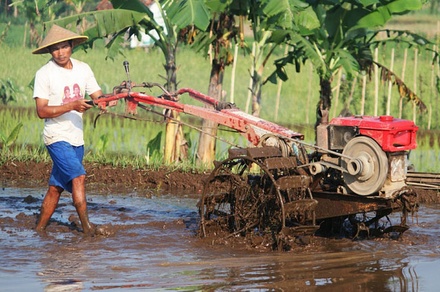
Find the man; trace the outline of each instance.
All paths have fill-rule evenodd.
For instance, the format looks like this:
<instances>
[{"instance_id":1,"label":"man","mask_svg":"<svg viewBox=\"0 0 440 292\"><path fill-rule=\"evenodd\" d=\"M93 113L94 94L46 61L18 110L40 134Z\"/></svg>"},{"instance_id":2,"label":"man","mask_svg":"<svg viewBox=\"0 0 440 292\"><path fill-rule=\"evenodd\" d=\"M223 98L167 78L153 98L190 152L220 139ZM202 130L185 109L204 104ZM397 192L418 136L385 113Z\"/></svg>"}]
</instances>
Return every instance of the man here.
<instances>
[{"instance_id":1,"label":"man","mask_svg":"<svg viewBox=\"0 0 440 292\"><path fill-rule=\"evenodd\" d=\"M42 204L36 228L38 232L44 231L56 208L62 192L66 190L71 193L73 202L81 222L83 232L88 235L94 235L96 226L89 222L85 189L85 170L82 163L84 152L83 125L82 114L93 106L87 104L85 99L63 98L67 86L71 93L77 85L83 97L86 93L94 100L103 94L97 83L93 73L88 65L71 57L73 47L87 40L88 36L82 36L55 25L53 25L39 47L31 53L36 54L50 53L52 58L36 72L33 97L36 103L36 110L39 117L45 120L43 134L44 142L53 162L53 166L49 181L49 187Z\"/></svg>"}]
</instances>

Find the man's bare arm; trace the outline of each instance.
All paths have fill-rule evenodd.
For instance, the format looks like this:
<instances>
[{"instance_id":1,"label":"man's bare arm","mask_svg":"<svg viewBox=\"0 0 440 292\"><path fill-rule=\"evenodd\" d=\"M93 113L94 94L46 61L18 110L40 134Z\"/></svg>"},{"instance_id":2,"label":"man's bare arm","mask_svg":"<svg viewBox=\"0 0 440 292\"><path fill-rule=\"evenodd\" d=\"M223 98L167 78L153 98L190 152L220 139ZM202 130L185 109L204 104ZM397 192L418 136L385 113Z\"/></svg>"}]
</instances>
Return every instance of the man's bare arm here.
<instances>
[{"instance_id":1,"label":"man's bare arm","mask_svg":"<svg viewBox=\"0 0 440 292\"><path fill-rule=\"evenodd\" d=\"M61 105L53 106L48 105L48 99L39 98L35 98L36 104L36 108L38 116L42 119L49 118L54 118L59 116L65 113L70 111L75 110L82 113L93 107L85 102L87 100L77 100L73 102Z\"/></svg>"}]
</instances>

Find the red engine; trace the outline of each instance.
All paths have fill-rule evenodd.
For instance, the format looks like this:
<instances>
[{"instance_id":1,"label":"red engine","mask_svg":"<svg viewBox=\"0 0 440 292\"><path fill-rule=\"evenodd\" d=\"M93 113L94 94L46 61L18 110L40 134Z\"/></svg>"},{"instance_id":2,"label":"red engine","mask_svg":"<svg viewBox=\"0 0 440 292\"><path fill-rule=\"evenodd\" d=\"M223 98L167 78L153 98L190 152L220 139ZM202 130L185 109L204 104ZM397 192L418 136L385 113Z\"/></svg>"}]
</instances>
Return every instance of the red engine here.
<instances>
[{"instance_id":1,"label":"red engine","mask_svg":"<svg viewBox=\"0 0 440 292\"><path fill-rule=\"evenodd\" d=\"M341 156L334 156L324 151L319 164L311 168L311 172L316 174L330 165L338 165L342 175L344 183L351 192L361 195L371 195L378 192L380 196L391 197L405 185L407 167L406 162L408 151L416 148L416 134L418 127L411 121L399 119L389 116L372 117L368 116L355 116L351 117L340 117L332 119L328 125L319 125L317 131L317 146L324 150L342 152Z\"/></svg>"},{"instance_id":2,"label":"red engine","mask_svg":"<svg viewBox=\"0 0 440 292\"><path fill-rule=\"evenodd\" d=\"M378 117L364 116L356 116L352 117L343 117L335 118L329 123L330 141L333 142L338 142L342 137L343 147L350 139L344 141L344 138L348 138L360 135L369 137L375 140L385 152L393 152L410 150L416 148L416 134L418 127L411 121L407 120L397 119L391 116L382 116ZM336 145L330 147L331 149L335 149ZM348 131L344 131L345 127Z\"/></svg>"}]
</instances>

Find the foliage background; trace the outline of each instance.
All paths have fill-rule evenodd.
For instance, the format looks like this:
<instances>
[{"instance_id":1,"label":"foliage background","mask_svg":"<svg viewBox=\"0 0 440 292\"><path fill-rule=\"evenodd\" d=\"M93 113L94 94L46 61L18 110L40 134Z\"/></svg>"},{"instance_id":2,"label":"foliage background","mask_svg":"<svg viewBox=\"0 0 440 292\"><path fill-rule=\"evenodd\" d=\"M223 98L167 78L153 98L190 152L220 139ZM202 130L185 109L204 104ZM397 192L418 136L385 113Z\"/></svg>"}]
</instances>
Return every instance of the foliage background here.
<instances>
[{"instance_id":1,"label":"foliage background","mask_svg":"<svg viewBox=\"0 0 440 292\"><path fill-rule=\"evenodd\" d=\"M10 157L14 149L16 155L27 153L24 149L38 149L29 153L27 159L37 156L45 159L41 136L42 121L37 118L34 109L31 85L35 73L48 59L48 55L32 55L29 43L29 26L26 18L21 13L16 17L11 17L11 10L5 13L5 1L1 1L0 18L0 31L4 31L0 39L0 53L3 57L1 63L0 80L10 80L17 90L15 100L0 108L0 133L6 137L20 121L24 125L10 153L6 155L6 147L2 147L2 158ZM92 124L99 111L93 109L85 115L86 137L88 152L86 158L123 165L130 163L141 167L145 165L159 165L161 160L157 154L157 146L153 147L151 142L164 130L161 119L147 114L142 114L140 118L155 122L143 122L121 119L109 116L99 117L96 128ZM289 79L281 85L268 83L263 87L261 117L304 133L308 142L314 142L313 126L315 119L315 110L319 95L318 79L310 64L306 64L306 70L296 74L294 67L288 68ZM432 63L433 55L425 51L416 52L412 48L407 51L406 63L402 62L406 51L397 43L394 48L395 53L394 70L428 106L428 112L423 115L417 114L416 123L420 128L418 141L419 149L425 149L431 153L420 156L429 161L438 161L439 135L440 124L439 93L439 62ZM156 49L129 49L128 44L123 50L123 54L114 60L105 59L104 43L97 43L94 48L86 52L79 50L72 56L89 63L104 91L108 92L126 78L122 63L125 59L130 62L131 79L136 82L163 82L163 55ZM189 87L207 93L210 67L209 61L189 48L181 46L178 52L177 58L179 87ZM438 19L438 7L429 3L424 11L396 18L388 24L390 28L407 29L423 35L434 42L438 48L440 32L440 23ZM226 99L232 99L241 110L250 112L248 97L250 58L238 53L236 79L232 81L230 67L225 73L224 89L227 94ZM353 81L342 78L339 100L337 106L334 99L330 117L338 116L346 104L352 114L359 114L362 88L361 78L353 86ZM365 115L373 115L374 79L367 82ZM380 95L379 114L385 114L388 84L379 84ZM386 65L391 63L391 46L379 48L379 62ZM394 87L392 93L392 115L399 116L399 95ZM404 102L402 118L413 119L413 106ZM229 133L223 133L233 144L246 145L246 140ZM217 157L220 159L226 155L226 150L230 145L219 141ZM186 128L193 154L197 133ZM73 8L65 5L57 12L60 16L74 13ZM428 163L420 162L418 168L428 169L438 171L438 167ZM185 122L200 124L200 120L192 117L182 117ZM85 9L94 9L97 1L86 1ZM269 64L284 53L283 49L279 49ZM182 102L194 103L189 97L183 95ZM233 95L230 90L233 81L235 85ZM160 94L152 90L151 95ZM416 164L423 159L416 158Z\"/></svg>"}]
</instances>

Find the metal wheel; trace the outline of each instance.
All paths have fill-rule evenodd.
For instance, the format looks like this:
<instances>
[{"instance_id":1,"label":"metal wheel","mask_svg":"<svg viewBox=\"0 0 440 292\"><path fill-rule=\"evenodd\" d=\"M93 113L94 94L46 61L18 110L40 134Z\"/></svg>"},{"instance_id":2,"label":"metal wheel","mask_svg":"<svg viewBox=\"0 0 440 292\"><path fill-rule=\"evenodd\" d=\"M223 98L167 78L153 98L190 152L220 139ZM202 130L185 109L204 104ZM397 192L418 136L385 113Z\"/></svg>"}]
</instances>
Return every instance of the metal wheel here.
<instances>
[{"instance_id":1,"label":"metal wheel","mask_svg":"<svg viewBox=\"0 0 440 292\"><path fill-rule=\"evenodd\" d=\"M199 209L201 220L201 232L203 237L210 233L214 233L218 234L222 231L229 235L225 236L238 235L245 236L252 233L278 232L284 227L285 219L283 205L280 194L273 177L269 171L259 162L247 156L241 156L230 158L220 163L213 171L205 184L202 197L199 203Z\"/></svg>"},{"instance_id":2,"label":"metal wheel","mask_svg":"<svg viewBox=\"0 0 440 292\"><path fill-rule=\"evenodd\" d=\"M388 160L386 154L376 142L370 138L361 136L354 138L348 142L343 151L342 154L353 158L351 160L343 158L343 165L349 172L343 174L344 180L349 189L356 194L365 196L373 194L380 190L384 184L388 173Z\"/></svg>"}]
</instances>

